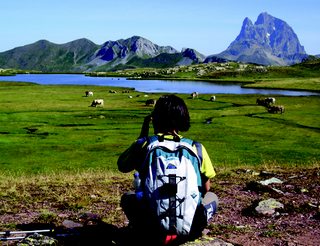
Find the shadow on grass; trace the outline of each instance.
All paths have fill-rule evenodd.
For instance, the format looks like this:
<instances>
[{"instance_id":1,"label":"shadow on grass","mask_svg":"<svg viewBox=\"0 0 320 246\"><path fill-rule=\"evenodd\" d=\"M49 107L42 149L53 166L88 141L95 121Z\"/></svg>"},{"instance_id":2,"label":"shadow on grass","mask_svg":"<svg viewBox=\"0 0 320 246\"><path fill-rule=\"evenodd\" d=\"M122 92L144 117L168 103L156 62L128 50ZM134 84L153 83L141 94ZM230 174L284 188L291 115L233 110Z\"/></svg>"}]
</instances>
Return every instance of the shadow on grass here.
<instances>
[{"instance_id":1,"label":"shadow on grass","mask_svg":"<svg viewBox=\"0 0 320 246\"><path fill-rule=\"evenodd\" d=\"M82 226L72 228L68 228L61 226L57 227L51 224L47 223L41 223L19 224L16 228L20 231L30 231L27 235L33 235L32 231L43 230L50 230L50 232L41 232L41 236L42 235L48 236L57 240L59 246L68 246L97 245L128 245L132 243L134 236L130 230L126 227L119 228L116 226L106 223L102 221L97 221L89 223Z\"/></svg>"}]
</instances>

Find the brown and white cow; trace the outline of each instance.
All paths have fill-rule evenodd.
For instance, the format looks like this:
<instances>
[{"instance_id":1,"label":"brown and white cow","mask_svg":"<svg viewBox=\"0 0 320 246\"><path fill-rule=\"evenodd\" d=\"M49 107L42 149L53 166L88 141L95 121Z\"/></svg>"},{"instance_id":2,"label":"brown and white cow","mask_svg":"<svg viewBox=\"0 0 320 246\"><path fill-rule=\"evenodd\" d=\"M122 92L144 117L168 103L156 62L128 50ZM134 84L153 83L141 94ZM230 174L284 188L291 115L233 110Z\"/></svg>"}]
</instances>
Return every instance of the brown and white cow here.
<instances>
[{"instance_id":1,"label":"brown and white cow","mask_svg":"<svg viewBox=\"0 0 320 246\"><path fill-rule=\"evenodd\" d=\"M99 107L97 106L103 107L104 105L104 100L102 99L96 99L92 101L91 106L92 107Z\"/></svg>"}]
</instances>

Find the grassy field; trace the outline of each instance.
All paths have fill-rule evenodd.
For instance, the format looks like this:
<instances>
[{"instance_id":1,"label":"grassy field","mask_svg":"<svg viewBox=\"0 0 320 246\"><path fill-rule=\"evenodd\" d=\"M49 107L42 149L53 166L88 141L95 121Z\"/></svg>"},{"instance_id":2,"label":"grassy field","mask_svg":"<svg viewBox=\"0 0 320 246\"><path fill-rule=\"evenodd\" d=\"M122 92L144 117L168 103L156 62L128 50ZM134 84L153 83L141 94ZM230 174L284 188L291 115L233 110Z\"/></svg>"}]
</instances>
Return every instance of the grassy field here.
<instances>
[{"instance_id":1,"label":"grassy field","mask_svg":"<svg viewBox=\"0 0 320 246\"><path fill-rule=\"evenodd\" d=\"M146 98L143 93L132 91L122 94L123 88L89 86L46 86L27 83L0 82L0 174L4 176L9 174L14 175L46 173L69 171L74 172L90 170L117 170L116 162L118 157L138 136L143 119L153 108L145 106ZM202 142L206 148L216 168L237 167L241 166L256 167L271 165L288 167L293 166L319 166L320 154L320 96L299 97L283 96L276 96L276 104L285 106L285 114L269 114L264 107L255 105L258 95L216 95L218 99L214 102L209 101L210 95L200 95L198 99L191 100L188 95L181 95L188 105L191 116L191 129L182 135ZM105 102L104 107L89 107L93 98L103 98ZM89 89L94 92L94 97L86 97L84 92ZM161 94L148 94L149 98L158 98ZM109 90L115 90L119 93L110 93Z\"/></svg>"}]
</instances>

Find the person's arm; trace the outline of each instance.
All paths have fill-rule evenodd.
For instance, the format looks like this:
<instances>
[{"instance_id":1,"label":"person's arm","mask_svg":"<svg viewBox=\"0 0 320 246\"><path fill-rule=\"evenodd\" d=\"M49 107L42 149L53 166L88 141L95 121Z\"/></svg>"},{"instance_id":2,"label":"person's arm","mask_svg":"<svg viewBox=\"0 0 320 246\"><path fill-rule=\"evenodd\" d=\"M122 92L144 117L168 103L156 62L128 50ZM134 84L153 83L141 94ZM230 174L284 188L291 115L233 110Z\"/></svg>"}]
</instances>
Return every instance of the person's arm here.
<instances>
[{"instance_id":1,"label":"person's arm","mask_svg":"<svg viewBox=\"0 0 320 246\"><path fill-rule=\"evenodd\" d=\"M152 120L152 119L151 115L149 115L145 117L142 126L139 138L146 137L149 135L149 127L150 123Z\"/></svg>"},{"instance_id":2,"label":"person's arm","mask_svg":"<svg viewBox=\"0 0 320 246\"><path fill-rule=\"evenodd\" d=\"M204 184L205 193L206 191L207 193L210 189L211 183L209 178Z\"/></svg>"},{"instance_id":3,"label":"person's arm","mask_svg":"<svg viewBox=\"0 0 320 246\"><path fill-rule=\"evenodd\" d=\"M209 156L204 146L202 145L201 144L202 150L202 162L203 160L201 167L202 183L203 195L209 191L210 189L211 184L210 179L214 177L216 174Z\"/></svg>"},{"instance_id":4,"label":"person's arm","mask_svg":"<svg viewBox=\"0 0 320 246\"><path fill-rule=\"evenodd\" d=\"M137 149L136 144L136 142L135 142L126 150L120 155L117 162L119 172L120 171L126 173L134 170L135 168L135 154Z\"/></svg>"},{"instance_id":5,"label":"person's arm","mask_svg":"<svg viewBox=\"0 0 320 246\"><path fill-rule=\"evenodd\" d=\"M118 170L125 173L128 172L132 171L138 167L141 163L143 160L142 151L143 153L143 147L146 141L146 137L148 137L149 131L149 125L152 119L151 115L149 115L144 118L144 121L142 125L140 135L137 141L136 141L126 150L119 156L117 164L118 166Z\"/></svg>"}]
</instances>

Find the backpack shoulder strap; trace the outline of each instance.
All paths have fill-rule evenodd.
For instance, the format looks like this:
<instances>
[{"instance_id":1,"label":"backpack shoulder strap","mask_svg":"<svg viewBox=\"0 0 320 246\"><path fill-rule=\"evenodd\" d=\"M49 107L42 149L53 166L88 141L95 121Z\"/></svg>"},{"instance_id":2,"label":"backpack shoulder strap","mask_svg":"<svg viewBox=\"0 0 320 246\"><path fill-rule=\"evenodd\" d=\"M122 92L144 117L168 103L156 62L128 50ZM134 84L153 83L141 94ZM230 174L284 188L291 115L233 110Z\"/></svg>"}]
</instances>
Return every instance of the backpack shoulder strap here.
<instances>
[{"instance_id":1,"label":"backpack shoulder strap","mask_svg":"<svg viewBox=\"0 0 320 246\"><path fill-rule=\"evenodd\" d=\"M197 151L197 154L201 162L201 165L203 160L202 150L202 146L199 142L186 138L185 138L180 139L184 142L188 143L192 146L195 146Z\"/></svg>"},{"instance_id":2,"label":"backpack shoulder strap","mask_svg":"<svg viewBox=\"0 0 320 246\"><path fill-rule=\"evenodd\" d=\"M203 159L202 150L202 146L199 142L195 141L194 140L192 145L194 145L196 147L198 156L199 156L201 162L202 164Z\"/></svg>"},{"instance_id":3,"label":"backpack shoulder strap","mask_svg":"<svg viewBox=\"0 0 320 246\"><path fill-rule=\"evenodd\" d=\"M151 136L147 137L147 141L148 145L158 140L158 136L156 135Z\"/></svg>"}]
</instances>

